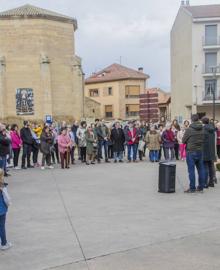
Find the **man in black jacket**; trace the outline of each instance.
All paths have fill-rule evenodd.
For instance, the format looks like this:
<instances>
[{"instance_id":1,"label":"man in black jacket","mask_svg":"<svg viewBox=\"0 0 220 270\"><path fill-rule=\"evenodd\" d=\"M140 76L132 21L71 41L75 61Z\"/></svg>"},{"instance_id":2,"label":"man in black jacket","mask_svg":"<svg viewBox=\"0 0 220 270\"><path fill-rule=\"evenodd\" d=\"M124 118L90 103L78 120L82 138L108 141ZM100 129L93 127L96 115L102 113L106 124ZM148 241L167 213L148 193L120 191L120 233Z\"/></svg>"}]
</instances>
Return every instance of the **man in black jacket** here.
<instances>
[{"instance_id":1,"label":"man in black jacket","mask_svg":"<svg viewBox=\"0 0 220 270\"><path fill-rule=\"evenodd\" d=\"M214 187L214 184L216 177L215 175L214 162L216 159L216 141L215 134L216 130L214 124L209 122L209 118L203 116L202 121L204 125L204 139L203 152L203 156L205 171L205 186L206 188L210 187Z\"/></svg>"},{"instance_id":2,"label":"man in black jacket","mask_svg":"<svg viewBox=\"0 0 220 270\"><path fill-rule=\"evenodd\" d=\"M28 121L24 121L24 126L20 131L20 135L22 140L23 146L22 163L22 169L26 169L25 163L27 158L27 167L29 168L33 168L33 167L30 163L30 158L32 150L33 143L33 139L30 128L30 125Z\"/></svg>"},{"instance_id":3,"label":"man in black jacket","mask_svg":"<svg viewBox=\"0 0 220 270\"><path fill-rule=\"evenodd\" d=\"M6 169L7 161L7 156L10 152L10 140L7 136L6 133L6 129L4 125L1 125L0 128L0 167L4 172L4 176L9 176L9 174L7 172L7 167Z\"/></svg>"},{"instance_id":4,"label":"man in black jacket","mask_svg":"<svg viewBox=\"0 0 220 270\"><path fill-rule=\"evenodd\" d=\"M188 129L186 129L183 139L183 144L186 144L187 156L187 164L189 176L190 183L190 187L185 192L187 193L202 192L205 184L205 174L203 160L203 155L204 135L204 131L202 123L199 120L199 118L197 114L193 115L192 116L192 123ZM196 167L198 172L199 178L199 184L197 188L196 189L195 168Z\"/></svg>"}]
</instances>

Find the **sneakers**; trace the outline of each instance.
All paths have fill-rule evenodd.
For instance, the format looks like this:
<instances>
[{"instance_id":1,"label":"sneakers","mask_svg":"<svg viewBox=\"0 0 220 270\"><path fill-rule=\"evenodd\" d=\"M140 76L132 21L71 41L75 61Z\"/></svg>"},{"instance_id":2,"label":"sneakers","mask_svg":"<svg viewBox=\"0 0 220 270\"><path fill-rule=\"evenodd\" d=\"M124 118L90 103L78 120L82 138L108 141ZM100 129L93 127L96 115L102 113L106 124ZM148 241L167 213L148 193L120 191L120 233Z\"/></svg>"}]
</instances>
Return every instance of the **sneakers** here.
<instances>
[{"instance_id":1,"label":"sneakers","mask_svg":"<svg viewBox=\"0 0 220 270\"><path fill-rule=\"evenodd\" d=\"M43 166L42 165L41 170L45 170L45 167Z\"/></svg>"},{"instance_id":2,"label":"sneakers","mask_svg":"<svg viewBox=\"0 0 220 270\"><path fill-rule=\"evenodd\" d=\"M195 193L197 191L193 189L193 190L189 188L190 189L185 190L184 193Z\"/></svg>"},{"instance_id":3,"label":"sneakers","mask_svg":"<svg viewBox=\"0 0 220 270\"><path fill-rule=\"evenodd\" d=\"M20 170L21 168L17 166L13 168L15 169L13 170Z\"/></svg>"},{"instance_id":4,"label":"sneakers","mask_svg":"<svg viewBox=\"0 0 220 270\"><path fill-rule=\"evenodd\" d=\"M54 169L54 168L51 164L48 168L50 169Z\"/></svg>"},{"instance_id":5,"label":"sneakers","mask_svg":"<svg viewBox=\"0 0 220 270\"><path fill-rule=\"evenodd\" d=\"M202 189L198 187L197 186L196 192L199 193L203 193L204 192L203 189Z\"/></svg>"},{"instance_id":6,"label":"sneakers","mask_svg":"<svg viewBox=\"0 0 220 270\"><path fill-rule=\"evenodd\" d=\"M7 243L7 244L3 246L0 246L0 250L5 251L11 248L12 247L12 243L8 242Z\"/></svg>"}]
</instances>

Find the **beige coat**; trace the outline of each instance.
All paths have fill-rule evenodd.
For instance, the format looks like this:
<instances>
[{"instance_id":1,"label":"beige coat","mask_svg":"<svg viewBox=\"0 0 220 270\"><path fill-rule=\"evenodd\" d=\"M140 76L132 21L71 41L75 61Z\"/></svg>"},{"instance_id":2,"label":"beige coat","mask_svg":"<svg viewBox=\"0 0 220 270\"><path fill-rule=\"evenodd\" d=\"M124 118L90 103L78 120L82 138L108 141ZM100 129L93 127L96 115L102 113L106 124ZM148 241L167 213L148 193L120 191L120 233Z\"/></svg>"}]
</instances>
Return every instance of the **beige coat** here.
<instances>
[{"instance_id":1,"label":"beige coat","mask_svg":"<svg viewBox=\"0 0 220 270\"><path fill-rule=\"evenodd\" d=\"M160 150L161 139L160 134L156 131L154 132L150 131L146 134L145 139L145 140L149 150Z\"/></svg>"}]
</instances>

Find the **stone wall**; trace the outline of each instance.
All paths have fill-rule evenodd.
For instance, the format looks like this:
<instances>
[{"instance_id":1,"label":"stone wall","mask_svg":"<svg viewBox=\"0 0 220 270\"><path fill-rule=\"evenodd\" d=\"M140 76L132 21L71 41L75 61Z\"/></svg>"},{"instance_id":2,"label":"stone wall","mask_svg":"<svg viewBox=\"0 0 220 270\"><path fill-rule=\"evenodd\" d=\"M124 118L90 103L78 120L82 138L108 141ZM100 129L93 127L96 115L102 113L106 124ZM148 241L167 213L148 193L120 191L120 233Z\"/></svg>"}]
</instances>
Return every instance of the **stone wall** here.
<instances>
[{"instance_id":1,"label":"stone wall","mask_svg":"<svg viewBox=\"0 0 220 270\"><path fill-rule=\"evenodd\" d=\"M1 60L0 75L0 104L4 104L0 108L0 118L44 119L47 114L57 117L67 116L76 119L80 119L82 115L83 98L82 83L81 59L75 55L74 30L72 23L67 23L43 19L19 19L17 20L0 20L0 58L4 60L4 64ZM16 88L29 88L33 89L34 95L34 115L26 116L16 116Z\"/></svg>"}]
</instances>

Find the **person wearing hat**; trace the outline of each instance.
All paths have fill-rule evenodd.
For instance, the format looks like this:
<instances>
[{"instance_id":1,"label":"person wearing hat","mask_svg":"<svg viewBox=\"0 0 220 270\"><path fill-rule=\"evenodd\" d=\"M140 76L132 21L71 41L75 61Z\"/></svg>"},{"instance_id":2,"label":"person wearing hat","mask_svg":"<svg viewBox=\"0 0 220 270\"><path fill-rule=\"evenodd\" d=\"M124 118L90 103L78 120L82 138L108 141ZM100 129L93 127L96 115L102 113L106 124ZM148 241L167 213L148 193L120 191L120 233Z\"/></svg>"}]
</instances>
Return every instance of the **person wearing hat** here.
<instances>
[{"instance_id":1,"label":"person wearing hat","mask_svg":"<svg viewBox=\"0 0 220 270\"><path fill-rule=\"evenodd\" d=\"M30 123L28 121L24 121L24 125L22 129L20 131L20 136L22 140L23 144L22 164L22 169L26 169L26 158L27 160L27 166L28 168L32 168L35 167L31 165L30 161L31 151L32 153L33 139L32 134L30 128Z\"/></svg>"},{"instance_id":2,"label":"person wearing hat","mask_svg":"<svg viewBox=\"0 0 220 270\"><path fill-rule=\"evenodd\" d=\"M12 247L12 245L11 243L7 241L6 236L6 231L5 227L6 221L6 217L8 210L8 208L4 200L3 193L3 188L7 185L4 181L4 172L1 168L0 171L0 239L1 241L0 250L6 250Z\"/></svg>"}]
</instances>

